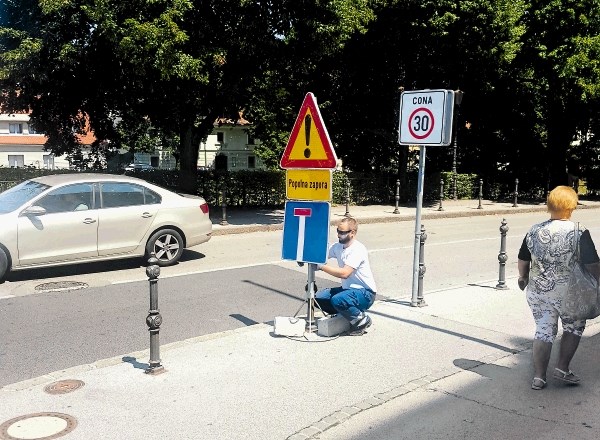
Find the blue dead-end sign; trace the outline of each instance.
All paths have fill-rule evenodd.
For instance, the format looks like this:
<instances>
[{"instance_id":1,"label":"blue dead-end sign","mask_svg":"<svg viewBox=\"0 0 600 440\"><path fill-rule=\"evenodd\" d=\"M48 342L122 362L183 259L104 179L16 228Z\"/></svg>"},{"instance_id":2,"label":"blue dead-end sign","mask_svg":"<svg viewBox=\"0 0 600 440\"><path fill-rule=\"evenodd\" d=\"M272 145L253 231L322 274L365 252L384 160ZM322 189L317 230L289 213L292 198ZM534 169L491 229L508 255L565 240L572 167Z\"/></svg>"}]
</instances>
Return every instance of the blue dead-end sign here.
<instances>
[{"instance_id":1,"label":"blue dead-end sign","mask_svg":"<svg viewBox=\"0 0 600 440\"><path fill-rule=\"evenodd\" d=\"M283 234L282 259L309 263L322 264L326 262L327 258L329 231L330 204L326 202L286 201L285 208Z\"/></svg>"}]
</instances>

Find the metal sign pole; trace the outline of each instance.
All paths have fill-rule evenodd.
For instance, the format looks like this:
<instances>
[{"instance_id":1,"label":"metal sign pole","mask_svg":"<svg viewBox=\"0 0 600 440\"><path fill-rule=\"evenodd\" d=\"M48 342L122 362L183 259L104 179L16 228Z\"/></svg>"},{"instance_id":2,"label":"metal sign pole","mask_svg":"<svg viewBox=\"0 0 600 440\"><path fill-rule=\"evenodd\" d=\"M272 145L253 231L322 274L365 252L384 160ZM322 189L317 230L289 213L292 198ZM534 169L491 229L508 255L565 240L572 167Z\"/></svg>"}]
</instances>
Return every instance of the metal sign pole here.
<instances>
[{"instance_id":1,"label":"metal sign pole","mask_svg":"<svg viewBox=\"0 0 600 440\"><path fill-rule=\"evenodd\" d=\"M420 303L418 299L419 263L421 228L421 216L423 197L424 176L426 148L425 146L420 146L419 166L418 177L417 200L416 210L415 229L414 254L413 263L413 276L411 306L415 307L424 305L424 300Z\"/></svg>"},{"instance_id":2,"label":"metal sign pole","mask_svg":"<svg viewBox=\"0 0 600 440\"><path fill-rule=\"evenodd\" d=\"M315 297L315 278L316 264L310 263L308 266L308 280L307 287L308 285L307 294L308 298L307 305L307 316L306 331L310 333L314 332L316 329L314 313L315 311L314 307Z\"/></svg>"}]
</instances>

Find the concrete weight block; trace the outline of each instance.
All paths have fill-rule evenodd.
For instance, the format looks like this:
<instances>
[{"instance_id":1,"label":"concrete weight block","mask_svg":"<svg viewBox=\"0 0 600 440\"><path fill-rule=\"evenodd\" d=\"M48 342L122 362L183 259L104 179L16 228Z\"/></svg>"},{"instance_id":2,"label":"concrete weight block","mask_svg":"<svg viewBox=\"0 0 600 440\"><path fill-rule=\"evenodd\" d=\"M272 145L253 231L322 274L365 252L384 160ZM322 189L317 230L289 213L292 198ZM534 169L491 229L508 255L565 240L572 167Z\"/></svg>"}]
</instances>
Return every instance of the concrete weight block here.
<instances>
[{"instance_id":1,"label":"concrete weight block","mask_svg":"<svg viewBox=\"0 0 600 440\"><path fill-rule=\"evenodd\" d=\"M342 315L336 315L332 317L327 317L319 319L317 323L318 327L317 331L318 335L328 337L335 336L350 330L350 324Z\"/></svg>"}]
</instances>

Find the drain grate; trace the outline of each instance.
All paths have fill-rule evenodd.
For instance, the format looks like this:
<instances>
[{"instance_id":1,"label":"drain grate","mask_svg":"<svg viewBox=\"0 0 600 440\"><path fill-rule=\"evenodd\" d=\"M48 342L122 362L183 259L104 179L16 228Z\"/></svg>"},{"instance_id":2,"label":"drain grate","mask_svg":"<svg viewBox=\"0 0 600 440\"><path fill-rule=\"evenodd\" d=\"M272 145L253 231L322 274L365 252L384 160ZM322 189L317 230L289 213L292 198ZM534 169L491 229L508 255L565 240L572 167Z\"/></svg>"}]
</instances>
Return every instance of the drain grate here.
<instances>
[{"instance_id":1,"label":"drain grate","mask_svg":"<svg viewBox=\"0 0 600 440\"><path fill-rule=\"evenodd\" d=\"M84 289L90 286L86 283L82 282L68 281L60 281L54 282L44 283L36 286L35 289L36 291L49 292L75 290Z\"/></svg>"},{"instance_id":2,"label":"drain grate","mask_svg":"<svg viewBox=\"0 0 600 440\"><path fill-rule=\"evenodd\" d=\"M84 386L86 384L80 380L76 380L66 379L68 380L63 380L52 383L46 386L44 390L46 393L55 395L58 394L65 394L76 390Z\"/></svg>"},{"instance_id":3,"label":"drain grate","mask_svg":"<svg viewBox=\"0 0 600 440\"><path fill-rule=\"evenodd\" d=\"M0 425L0 440L23 440L27 439L32 440L49 440L64 436L74 430L77 425L77 420L73 417L67 414L50 412L43 412L20 416L7 421Z\"/></svg>"}]
</instances>

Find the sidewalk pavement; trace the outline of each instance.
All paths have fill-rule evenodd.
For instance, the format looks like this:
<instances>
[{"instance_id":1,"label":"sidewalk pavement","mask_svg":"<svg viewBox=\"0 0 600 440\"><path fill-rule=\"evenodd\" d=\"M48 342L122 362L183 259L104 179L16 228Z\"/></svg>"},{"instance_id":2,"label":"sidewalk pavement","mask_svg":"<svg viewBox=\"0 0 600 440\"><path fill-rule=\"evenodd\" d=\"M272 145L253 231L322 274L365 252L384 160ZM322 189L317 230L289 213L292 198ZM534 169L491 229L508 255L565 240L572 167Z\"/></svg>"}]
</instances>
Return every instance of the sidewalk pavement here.
<instances>
[{"instance_id":1,"label":"sidewalk pavement","mask_svg":"<svg viewBox=\"0 0 600 440\"><path fill-rule=\"evenodd\" d=\"M224 217L222 207L211 207L210 217L213 223L213 235L217 235L274 230L279 230L283 228L284 214L284 209L264 209L250 210L231 207L226 208ZM512 202L495 202L483 199L479 210L479 200L447 200L442 203L443 210L439 210L439 202L432 204L424 204L421 213L422 219L448 218L487 215L506 215L518 213L537 212L546 212L546 205L542 203L519 202L515 208ZM357 206L331 205L331 220L332 224L345 216L346 212L358 219L360 224L405 221L414 221L416 216L416 205L398 205L398 213L394 213L396 206L380 205ZM583 200L577 209L600 209L600 201L593 201ZM224 218L227 225L221 225Z\"/></svg>"},{"instance_id":2,"label":"sidewalk pavement","mask_svg":"<svg viewBox=\"0 0 600 440\"><path fill-rule=\"evenodd\" d=\"M599 437L600 378L599 367L600 318L590 322L571 368L582 377L583 385L567 386L550 379L544 391L531 390L531 343L534 327L528 306L514 279L509 279L509 290L495 290L495 282L476 284L426 294L427 307L412 308L408 298L392 298L376 302L370 311L374 324L364 336L324 338L310 332L300 339L275 336L270 322L161 346L161 360L167 372L157 375L143 374L149 358L148 350L102 360L0 388L0 439L28 439L57 438L64 432L67 439L261 439L442 439L568 438L595 439ZM281 226L278 212L231 212L230 226L214 227L218 231ZM401 214L392 214L393 207L350 207L350 213L364 222L410 220L410 208L401 208ZM442 215L453 216L478 214L477 201L445 203ZM485 212L515 212L511 205L491 204L484 207ZM345 214L345 206L332 208L332 220ZM423 215L437 215L437 207L425 208ZM522 212L527 209L546 210L543 205L519 207ZM44 392L49 385L60 394ZM584 202L586 207L600 207L600 204Z\"/></svg>"}]
</instances>

